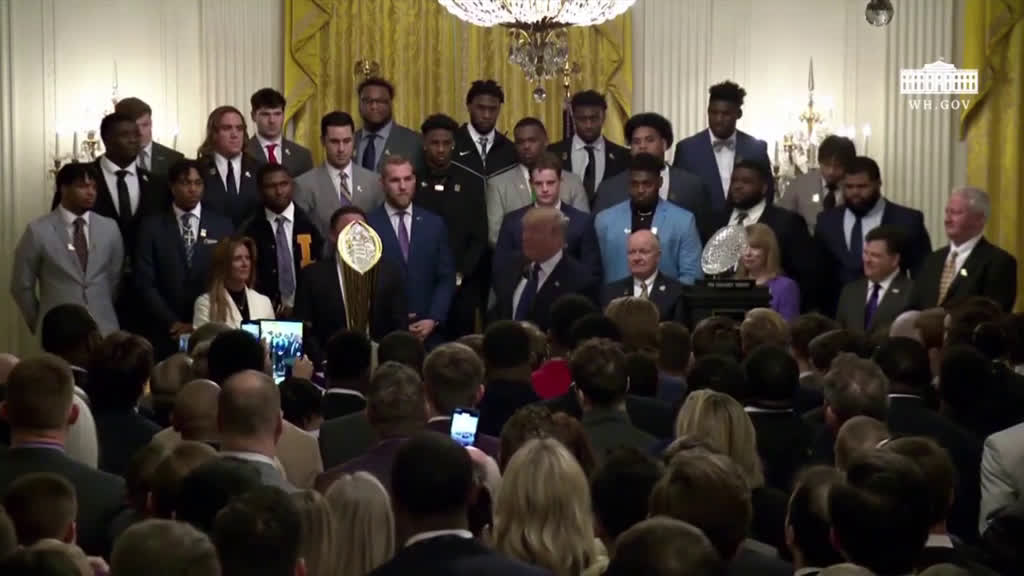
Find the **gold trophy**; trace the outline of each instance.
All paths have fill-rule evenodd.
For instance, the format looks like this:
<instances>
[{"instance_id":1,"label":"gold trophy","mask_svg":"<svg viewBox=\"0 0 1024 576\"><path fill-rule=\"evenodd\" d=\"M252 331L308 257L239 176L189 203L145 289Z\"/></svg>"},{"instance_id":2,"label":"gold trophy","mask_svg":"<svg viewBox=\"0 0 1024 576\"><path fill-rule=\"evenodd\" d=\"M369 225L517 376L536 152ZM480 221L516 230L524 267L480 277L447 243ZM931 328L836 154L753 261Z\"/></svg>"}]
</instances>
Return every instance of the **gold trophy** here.
<instances>
[{"instance_id":1,"label":"gold trophy","mask_svg":"<svg viewBox=\"0 0 1024 576\"><path fill-rule=\"evenodd\" d=\"M344 228L338 237L337 248L341 270L347 326L351 330L368 333L370 326L373 299L375 294L377 279L376 267L382 255L382 245L380 237L369 225L362 221L353 221Z\"/></svg>"}]
</instances>

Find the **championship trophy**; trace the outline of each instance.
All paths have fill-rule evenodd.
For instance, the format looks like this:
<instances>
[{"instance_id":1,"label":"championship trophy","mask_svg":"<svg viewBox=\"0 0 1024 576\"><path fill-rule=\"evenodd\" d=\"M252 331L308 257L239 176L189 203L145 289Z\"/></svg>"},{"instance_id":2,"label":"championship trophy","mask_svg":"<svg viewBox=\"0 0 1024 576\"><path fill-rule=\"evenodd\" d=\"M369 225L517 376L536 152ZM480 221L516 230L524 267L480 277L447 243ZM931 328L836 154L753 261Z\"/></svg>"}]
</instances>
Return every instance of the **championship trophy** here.
<instances>
[{"instance_id":1,"label":"championship trophy","mask_svg":"<svg viewBox=\"0 0 1024 576\"><path fill-rule=\"evenodd\" d=\"M382 247L381 239L373 229L363 221L357 220L347 225L339 235L337 245L344 297L344 304L348 329L369 334L372 312L372 305L377 285L377 271L376 266L381 259Z\"/></svg>"},{"instance_id":2,"label":"championship trophy","mask_svg":"<svg viewBox=\"0 0 1024 576\"><path fill-rule=\"evenodd\" d=\"M701 266L705 277L694 286L685 288L683 296L687 312L687 323L692 330L698 322L710 316L727 316L741 321L749 309L760 307L768 307L771 299L769 289L765 286L757 286L753 279L736 279L734 275L743 252L747 247L747 238L746 231L741 225L724 226L715 233L705 246L701 258Z\"/></svg>"}]
</instances>

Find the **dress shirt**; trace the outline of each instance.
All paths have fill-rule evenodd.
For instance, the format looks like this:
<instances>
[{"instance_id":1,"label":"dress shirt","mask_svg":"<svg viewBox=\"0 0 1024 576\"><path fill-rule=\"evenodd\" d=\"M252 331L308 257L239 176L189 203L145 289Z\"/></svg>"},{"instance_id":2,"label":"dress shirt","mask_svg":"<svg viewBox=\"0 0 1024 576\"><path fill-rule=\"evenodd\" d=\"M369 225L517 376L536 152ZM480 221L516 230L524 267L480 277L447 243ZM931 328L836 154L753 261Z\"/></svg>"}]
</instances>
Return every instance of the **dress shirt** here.
<instances>
[{"instance_id":1,"label":"dress shirt","mask_svg":"<svg viewBox=\"0 0 1024 576\"><path fill-rule=\"evenodd\" d=\"M406 542L404 546L407 547L419 542L435 538L447 536L455 536L467 539L473 539L473 535L469 530L455 529L450 529L446 530L441 530L422 532L410 537Z\"/></svg>"},{"instance_id":2,"label":"dress shirt","mask_svg":"<svg viewBox=\"0 0 1024 576\"><path fill-rule=\"evenodd\" d=\"M898 267L885 278L878 283L880 287L878 294L878 299L877 303L880 305L893 280L902 270ZM868 281L865 302L866 303L870 300L873 287L875 283L869 279L866 280Z\"/></svg>"},{"instance_id":3,"label":"dress shirt","mask_svg":"<svg viewBox=\"0 0 1024 576\"><path fill-rule=\"evenodd\" d=\"M397 238L399 235L399 227L400 218L398 214L402 210L394 207L389 203L385 201L384 205L390 221ZM411 225L413 214L413 205L411 202L408 207L404 209L405 213L404 225L410 242L410 249L413 241L411 231Z\"/></svg>"},{"instance_id":4,"label":"dress shirt","mask_svg":"<svg viewBox=\"0 0 1024 576\"><path fill-rule=\"evenodd\" d=\"M198 203L192 210L187 212L175 205L172 205L172 207L178 227L183 239L184 239L185 230L181 220L182 216L187 213L192 215L191 222L194 239L197 244L200 242L200 234L199 225L201 221L201 203Z\"/></svg>"},{"instance_id":5,"label":"dress shirt","mask_svg":"<svg viewBox=\"0 0 1024 576\"><path fill-rule=\"evenodd\" d=\"M215 153L214 158L216 167L225 189L227 192L227 166L229 160L218 153ZM240 154L230 160L233 166L236 188L237 191L241 191L240 181L242 168L241 163L242 154Z\"/></svg>"},{"instance_id":6,"label":"dress shirt","mask_svg":"<svg viewBox=\"0 0 1024 576\"><path fill-rule=\"evenodd\" d=\"M495 143L496 132L494 128L488 134L481 134L475 130L471 122L467 123L468 131L473 143L482 159L486 157L482 152L481 146L479 140L482 136L487 139L487 149L489 152Z\"/></svg>"},{"instance_id":7,"label":"dress shirt","mask_svg":"<svg viewBox=\"0 0 1024 576\"><path fill-rule=\"evenodd\" d=\"M954 548L954 544L948 534L929 534L926 541L925 546L927 548Z\"/></svg>"},{"instance_id":8,"label":"dress shirt","mask_svg":"<svg viewBox=\"0 0 1024 576\"><path fill-rule=\"evenodd\" d=\"M526 182L528 189L531 190L531 194L535 197L535 193L533 192L531 175L530 174L530 170L524 165L520 164L519 166L522 174Z\"/></svg>"},{"instance_id":9,"label":"dress shirt","mask_svg":"<svg viewBox=\"0 0 1024 576\"><path fill-rule=\"evenodd\" d=\"M633 282L633 297L642 297L643 291L643 287L641 284L642 280L634 277ZM655 272L643 282L645 282L649 297L653 292L653 285L657 278L658 274L656 269Z\"/></svg>"},{"instance_id":10,"label":"dress shirt","mask_svg":"<svg viewBox=\"0 0 1024 576\"><path fill-rule=\"evenodd\" d=\"M375 151L375 160L374 165L377 166L384 152L386 143L389 137L393 124L393 119L375 132L371 132L364 125L361 140L357 143L358 149L358 154L357 158L361 161L364 152L369 142L371 133L377 135L374 141Z\"/></svg>"},{"instance_id":11,"label":"dress shirt","mask_svg":"<svg viewBox=\"0 0 1024 576\"><path fill-rule=\"evenodd\" d=\"M743 210L737 207L734 207L729 220L729 225L737 225L739 220L739 216L741 212L745 212L747 215L743 223L743 226L747 226L758 222L763 213L766 204L764 199L763 199L747 210Z\"/></svg>"},{"instance_id":12,"label":"dress shirt","mask_svg":"<svg viewBox=\"0 0 1024 576\"><path fill-rule=\"evenodd\" d=\"M148 171L152 171L152 151L153 145L152 140L140 150L137 162L140 167Z\"/></svg>"},{"instance_id":13,"label":"dress shirt","mask_svg":"<svg viewBox=\"0 0 1024 576\"><path fill-rule=\"evenodd\" d=\"M969 256L982 237L982 233L957 246L950 242L950 250L956 250L956 260L954 263L954 278L959 272Z\"/></svg>"},{"instance_id":14,"label":"dress shirt","mask_svg":"<svg viewBox=\"0 0 1024 576\"><path fill-rule=\"evenodd\" d=\"M716 138L709 128L708 134L711 141L713 154L714 154L725 197L728 198L729 185L731 181L731 176L735 161L736 131L725 141L732 143L732 147L725 146L716 151L714 145Z\"/></svg>"},{"instance_id":15,"label":"dress shirt","mask_svg":"<svg viewBox=\"0 0 1024 576\"><path fill-rule=\"evenodd\" d=\"M559 198L554 205L550 206L551 209L557 210L561 213L561 202ZM537 202L533 202L533 207L538 207L543 208L544 206L539 205Z\"/></svg>"},{"instance_id":16,"label":"dress shirt","mask_svg":"<svg viewBox=\"0 0 1024 576\"><path fill-rule=\"evenodd\" d=\"M280 469L279 463L272 458L260 453L244 451L231 451L223 450L219 452L221 457L229 457L256 463L262 463L270 465L276 469Z\"/></svg>"},{"instance_id":17,"label":"dress shirt","mask_svg":"<svg viewBox=\"0 0 1024 576\"><path fill-rule=\"evenodd\" d=\"M571 160L573 168L572 172L583 178L589 161L587 151L585 148L586 144L576 133L572 140L572 147ZM605 140L602 135L590 144L593 148L593 152L595 160L594 174L595 176L595 189L600 184L603 179L605 167Z\"/></svg>"},{"instance_id":18,"label":"dress shirt","mask_svg":"<svg viewBox=\"0 0 1024 576\"><path fill-rule=\"evenodd\" d=\"M117 188L117 172L121 170L127 171L126 180L130 201L132 215L136 213L138 209L140 198L139 181L137 172L136 161L123 168L119 167L111 161L106 156L102 156L100 161L100 165L107 187L112 199L115 210L121 217Z\"/></svg>"},{"instance_id":19,"label":"dress shirt","mask_svg":"<svg viewBox=\"0 0 1024 576\"><path fill-rule=\"evenodd\" d=\"M80 217L65 209L62 205L58 205L58 209L68 234L67 238L68 246L72 246L74 239L74 221ZM91 248L90 241L89 227L90 223L89 219L90 211L86 211L80 216L84 221L83 231L86 241L87 248Z\"/></svg>"},{"instance_id":20,"label":"dress shirt","mask_svg":"<svg viewBox=\"0 0 1024 576\"><path fill-rule=\"evenodd\" d=\"M328 388L325 392L325 394L337 394L355 396L361 399L366 400L365 395L358 391L346 388Z\"/></svg>"},{"instance_id":21,"label":"dress shirt","mask_svg":"<svg viewBox=\"0 0 1024 576\"><path fill-rule=\"evenodd\" d=\"M282 142L283 140L281 136L274 140L270 140L257 133L256 138L267 161L269 161L269 156L267 146L272 144L276 146L274 150L276 159L279 164L283 164L283 149Z\"/></svg>"},{"instance_id":22,"label":"dress shirt","mask_svg":"<svg viewBox=\"0 0 1024 576\"><path fill-rule=\"evenodd\" d=\"M816 567L805 567L795 571L793 576L805 576L814 574L815 575L819 573L824 569Z\"/></svg>"},{"instance_id":23,"label":"dress shirt","mask_svg":"<svg viewBox=\"0 0 1024 576\"><path fill-rule=\"evenodd\" d=\"M881 224L886 202L881 196L875 206L866 214L862 217L861 224L862 235L865 237L872 230ZM844 218L843 222L844 232L844 239L848 249L849 247L849 241L856 218L853 212L848 207L844 212ZM862 245L865 243L862 238Z\"/></svg>"},{"instance_id":24,"label":"dress shirt","mask_svg":"<svg viewBox=\"0 0 1024 576\"><path fill-rule=\"evenodd\" d=\"M562 258L563 251L559 250L556 254L547 260L540 263L540 270L538 271L537 286L538 294L544 283ZM513 294L513 306L512 310L514 314L518 306L520 298L528 280L527 278L522 277L516 287ZM532 262L529 264L532 269L533 264Z\"/></svg>"},{"instance_id":25,"label":"dress shirt","mask_svg":"<svg viewBox=\"0 0 1024 576\"><path fill-rule=\"evenodd\" d=\"M661 173L662 182L658 192L659 196L662 200L667 200L670 186L670 170L668 165L666 164Z\"/></svg>"},{"instance_id":26,"label":"dress shirt","mask_svg":"<svg viewBox=\"0 0 1024 576\"><path fill-rule=\"evenodd\" d=\"M354 191L352 162L350 161L343 169L339 169L329 164L325 164L327 170L335 191L338 195L340 200L342 198L341 185L341 174L344 173L345 177L346 186L350 195L354 198Z\"/></svg>"}]
</instances>

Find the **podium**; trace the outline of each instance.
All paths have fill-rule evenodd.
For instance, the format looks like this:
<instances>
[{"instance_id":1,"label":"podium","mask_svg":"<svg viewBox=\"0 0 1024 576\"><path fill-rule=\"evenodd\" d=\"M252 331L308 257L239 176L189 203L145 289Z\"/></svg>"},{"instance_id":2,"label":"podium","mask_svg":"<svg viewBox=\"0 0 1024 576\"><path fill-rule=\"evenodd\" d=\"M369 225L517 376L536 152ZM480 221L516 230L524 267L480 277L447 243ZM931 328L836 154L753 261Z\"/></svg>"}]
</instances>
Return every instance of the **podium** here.
<instances>
[{"instance_id":1,"label":"podium","mask_svg":"<svg viewBox=\"0 0 1024 576\"><path fill-rule=\"evenodd\" d=\"M685 322L692 331L701 320L714 316L726 316L739 321L743 320L747 311L754 308L770 306L771 296L767 286L757 286L751 279L718 279L712 278L699 281L696 285L684 287L682 297L685 307Z\"/></svg>"}]
</instances>

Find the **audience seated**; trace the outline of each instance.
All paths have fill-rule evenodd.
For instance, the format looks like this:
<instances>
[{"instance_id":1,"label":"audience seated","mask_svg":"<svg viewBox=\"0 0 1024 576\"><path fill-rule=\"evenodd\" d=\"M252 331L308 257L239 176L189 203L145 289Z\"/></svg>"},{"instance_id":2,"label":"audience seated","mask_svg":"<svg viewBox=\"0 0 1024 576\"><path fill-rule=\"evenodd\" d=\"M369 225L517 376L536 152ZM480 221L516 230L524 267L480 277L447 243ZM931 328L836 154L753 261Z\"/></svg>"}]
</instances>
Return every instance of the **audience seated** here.
<instances>
[{"instance_id":1,"label":"audience seated","mask_svg":"<svg viewBox=\"0 0 1024 576\"><path fill-rule=\"evenodd\" d=\"M658 393L659 381L659 374L657 364L657 353L649 351L632 351L625 354L625 369L631 395L639 397L654 399Z\"/></svg>"},{"instance_id":2,"label":"audience seated","mask_svg":"<svg viewBox=\"0 0 1024 576\"><path fill-rule=\"evenodd\" d=\"M428 417L427 428L442 434L448 434L451 428L452 416L457 408L475 409L484 393L484 378L485 370L483 362L469 347L456 343L448 343L435 348L426 358L423 368L423 382L427 403ZM498 457L500 443L497 437L478 432L472 444L494 458Z\"/></svg>"},{"instance_id":3,"label":"audience seated","mask_svg":"<svg viewBox=\"0 0 1024 576\"><path fill-rule=\"evenodd\" d=\"M295 505L284 491L274 486L261 486L237 497L217 514L214 524L213 540L220 560L222 576L248 576L255 574L270 576L293 576L306 573L304 559L300 556L302 549L301 519Z\"/></svg>"},{"instance_id":4,"label":"audience seated","mask_svg":"<svg viewBox=\"0 0 1024 576\"><path fill-rule=\"evenodd\" d=\"M621 535L647 518L648 502L651 491L662 475L663 469L660 463L645 453L634 449L623 449L611 453L590 477L590 485L595 531L611 557L617 558L619 550L616 544Z\"/></svg>"},{"instance_id":5,"label":"audience seated","mask_svg":"<svg viewBox=\"0 0 1024 576\"><path fill-rule=\"evenodd\" d=\"M785 524L786 534L786 545L793 560L793 565L799 574L818 574L825 568L842 562L843 558L833 545L831 538L831 524L828 505L829 492L833 486L843 481L843 475L834 468L827 466L814 466L803 470L797 478L788 504Z\"/></svg>"},{"instance_id":6,"label":"audience seated","mask_svg":"<svg viewBox=\"0 0 1024 576\"><path fill-rule=\"evenodd\" d=\"M94 576L94 570L82 551L76 547L50 540L45 540L31 547L20 549L9 556L0 566L0 571L6 576Z\"/></svg>"},{"instance_id":7,"label":"audience seated","mask_svg":"<svg viewBox=\"0 0 1024 576\"><path fill-rule=\"evenodd\" d=\"M722 561L709 540L700 530L689 524L675 519L659 516L638 523L623 534L607 571L606 576L630 576L640 574L648 576L714 576L723 573Z\"/></svg>"},{"instance_id":8,"label":"audience seated","mask_svg":"<svg viewBox=\"0 0 1024 576\"><path fill-rule=\"evenodd\" d=\"M605 310L605 316L613 322L618 327L621 334L621 342L626 352L641 351L657 351L657 329L659 321L659 315L656 305L649 300L641 297L626 296L616 298L609 303Z\"/></svg>"},{"instance_id":9,"label":"audience seated","mask_svg":"<svg viewBox=\"0 0 1024 576\"><path fill-rule=\"evenodd\" d=\"M325 499L320 493L310 490L304 490L291 494L291 500L296 509L300 523L300 544L299 555L304 565L306 576L334 576L337 572L337 556L335 546L338 532L349 529L347 523L336 524Z\"/></svg>"},{"instance_id":10,"label":"audience seated","mask_svg":"<svg viewBox=\"0 0 1024 576\"><path fill-rule=\"evenodd\" d=\"M336 574L362 576L369 573L392 557L395 550L395 524L389 496L386 489L373 475L366 472L357 472L350 475L342 475L327 489L325 497L337 530L333 545L335 549Z\"/></svg>"},{"instance_id":11,"label":"audience seated","mask_svg":"<svg viewBox=\"0 0 1024 576\"><path fill-rule=\"evenodd\" d=\"M525 405L539 400L532 385L529 350L529 333L516 321L500 321L494 323L486 330L484 340L484 351L486 370L486 383L483 396L479 403L480 416L477 432L498 437L504 424L515 411Z\"/></svg>"},{"instance_id":12,"label":"audience seated","mask_svg":"<svg viewBox=\"0 0 1024 576\"><path fill-rule=\"evenodd\" d=\"M845 472L853 459L863 451L875 449L890 439L890 433L886 423L868 416L855 416L842 424L837 434L834 447L835 461L834 465L840 472Z\"/></svg>"},{"instance_id":13,"label":"audience seated","mask_svg":"<svg viewBox=\"0 0 1024 576\"><path fill-rule=\"evenodd\" d=\"M49 473L34 473L21 476L9 485L3 498L3 506L13 524L16 531L18 544L27 547L45 539L53 539L72 544L76 541L76 520L78 505L74 486L61 475Z\"/></svg>"},{"instance_id":14,"label":"audience seated","mask_svg":"<svg viewBox=\"0 0 1024 576\"><path fill-rule=\"evenodd\" d=\"M129 526L153 515L152 495L157 467L168 454L171 447L167 445L155 442L151 442L133 454L123 475L125 480L126 488L126 499L128 506L114 520L110 530L111 534L115 536L121 533Z\"/></svg>"},{"instance_id":15,"label":"audience seated","mask_svg":"<svg viewBox=\"0 0 1024 576\"><path fill-rule=\"evenodd\" d=\"M324 421L361 411L367 406L365 396L371 373L372 345L367 335L356 331L345 330L337 333L328 340L326 348L326 366L325 375L327 383L327 389L322 398L322 414ZM391 349L384 349L385 354L391 353Z\"/></svg>"},{"instance_id":16,"label":"audience seated","mask_svg":"<svg viewBox=\"0 0 1024 576\"><path fill-rule=\"evenodd\" d=\"M110 566L110 576L221 576L221 571L217 551L208 536L185 523L159 519L150 519L133 526L119 537L113 551Z\"/></svg>"},{"instance_id":17,"label":"audience seated","mask_svg":"<svg viewBox=\"0 0 1024 576\"><path fill-rule=\"evenodd\" d=\"M208 445L199 442L183 441L171 449L160 461L152 475L152 483L149 501L150 501L153 515L159 518L174 519L179 506L183 484L185 479L191 472L217 456L216 451Z\"/></svg>"},{"instance_id":18,"label":"audience seated","mask_svg":"<svg viewBox=\"0 0 1024 576\"><path fill-rule=\"evenodd\" d=\"M551 307L548 334L549 359L532 373L531 378L535 392L542 399L550 399L568 392L571 381L567 357L572 349L571 334L573 327L578 320L589 314L596 313L597 309L589 299L577 294L566 294L555 301Z\"/></svg>"}]
</instances>

